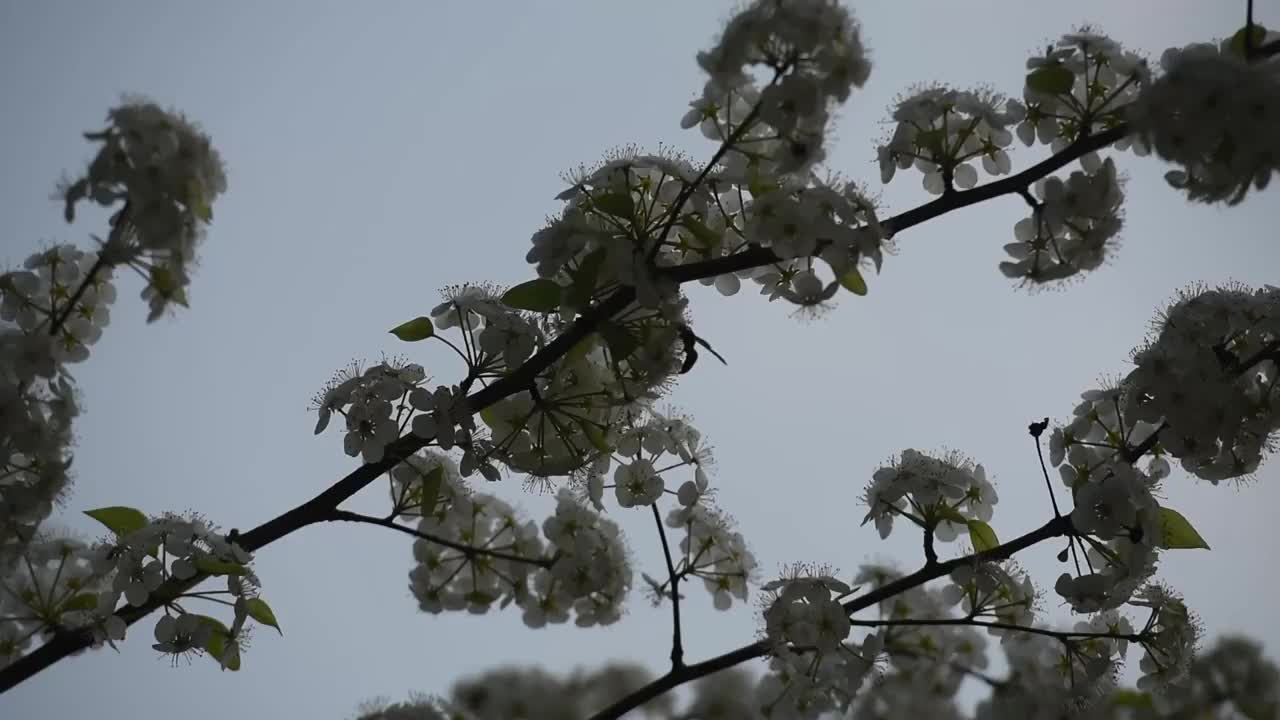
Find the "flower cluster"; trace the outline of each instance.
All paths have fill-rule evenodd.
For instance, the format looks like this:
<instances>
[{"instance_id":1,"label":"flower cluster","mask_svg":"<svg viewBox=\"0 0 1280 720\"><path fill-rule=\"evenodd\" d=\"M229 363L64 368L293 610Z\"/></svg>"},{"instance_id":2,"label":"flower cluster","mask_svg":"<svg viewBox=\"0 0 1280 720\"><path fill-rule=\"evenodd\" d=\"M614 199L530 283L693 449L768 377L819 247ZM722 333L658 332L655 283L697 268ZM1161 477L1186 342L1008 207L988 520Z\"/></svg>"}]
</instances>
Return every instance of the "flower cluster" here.
<instances>
[{"instance_id":1,"label":"flower cluster","mask_svg":"<svg viewBox=\"0 0 1280 720\"><path fill-rule=\"evenodd\" d=\"M896 126L892 136L877 150L882 182L889 183L897 170L914 166L923 173L923 186L929 193L940 194L955 187L966 189L976 185L979 173L969 162L980 159L985 171L993 175L1009 173L1011 164L1005 148L1011 144L1013 135L1009 128L1023 118L1023 106L988 91L961 91L940 86L923 88L899 100L893 115Z\"/></svg>"},{"instance_id":2,"label":"flower cluster","mask_svg":"<svg viewBox=\"0 0 1280 720\"><path fill-rule=\"evenodd\" d=\"M516 601L524 609L523 618L526 625L537 628L549 623L567 622L571 608L578 626L609 625L621 618L623 602L631 587L632 573L629 554L618 526L575 499L568 490L561 490L557 498L556 513L543 522L543 533L555 554L550 568L539 570L531 579L531 588Z\"/></svg>"},{"instance_id":3,"label":"flower cluster","mask_svg":"<svg viewBox=\"0 0 1280 720\"><path fill-rule=\"evenodd\" d=\"M99 252L106 265L129 264L143 271L151 279L142 296L151 304L150 320L157 319L171 303L185 305L189 273L204 226L212 219L211 203L227 189L222 163L209 138L183 116L140 98L126 98L125 102L108 113L109 126L100 132L86 133L88 139L102 144L84 176L67 183L62 190L66 205L66 220L73 220L76 203L87 200L105 207L124 201L124 209L116 219L116 227Z\"/></svg>"},{"instance_id":4,"label":"flower cluster","mask_svg":"<svg viewBox=\"0 0 1280 720\"><path fill-rule=\"evenodd\" d=\"M439 386L433 391L428 389L426 372L420 365L392 358L362 370L356 362L338 371L312 402L318 414L315 434L325 431L335 411L345 419L344 450L349 457L360 457L366 464L383 461L387 447L407 429L447 450L457 445L470 445L476 427L463 392L458 386ZM468 456L467 471L477 468L496 479L496 471L485 463L479 463L474 456Z\"/></svg>"},{"instance_id":5,"label":"flower cluster","mask_svg":"<svg viewBox=\"0 0 1280 720\"><path fill-rule=\"evenodd\" d=\"M1183 293L1163 314L1156 336L1134 353L1135 368L1125 379L1124 411L1129 420L1164 425L1159 444L1180 461L1187 471L1211 482L1247 475L1257 469L1264 453L1272 449L1271 435L1280 427L1280 406L1277 402L1276 372L1280 365L1280 289L1274 287L1252 290L1237 285L1212 289L1195 288Z\"/></svg>"},{"instance_id":6,"label":"flower cluster","mask_svg":"<svg viewBox=\"0 0 1280 720\"><path fill-rule=\"evenodd\" d=\"M782 578L764 585L763 635L771 656L769 670L759 681L755 694L763 716L770 718L817 718L826 712L847 709L866 679L876 672L877 659L885 648L883 634L873 632L858 640L851 637L852 622L842 602L856 590L833 576L828 568L797 564L786 570Z\"/></svg>"},{"instance_id":7,"label":"flower cluster","mask_svg":"<svg viewBox=\"0 0 1280 720\"><path fill-rule=\"evenodd\" d=\"M1054 176L1036 183L1032 216L1019 221L1013 228L1016 242L1003 246L1011 260L1001 262L999 268L1004 275L1034 285L1059 281L1099 268L1114 250L1116 237L1122 226L1121 208L1123 193L1113 160L1108 158L1090 172L1075 171L1064 181Z\"/></svg>"},{"instance_id":8,"label":"flower cluster","mask_svg":"<svg viewBox=\"0 0 1280 720\"><path fill-rule=\"evenodd\" d=\"M887 538L892 530L894 516L900 515L923 527L932 529L937 539L945 542L955 540L970 520L989 521L999 496L986 477L984 468L955 453L948 453L944 458L937 458L909 448L891 465L877 469L865 493L865 501L870 508L862 523L873 521L882 538Z\"/></svg>"},{"instance_id":9,"label":"flower cluster","mask_svg":"<svg viewBox=\"0 0 1280 720\"><path fill-rule=\"evenodd\" d=\"M506 666L457 681L450 690L447 697L420 697L407 703L389 704L382 702L369 703L358 712L358 720L537 720L543 717L570 720L584 719L619 698L642 687L652 680L652 674L639 665L615 662L591 671L576 670L569 674L558 676L539 668ZM665 695L643 705L639 711L650 718L672 718L673 700ZM715 716L696 716L716 720Z\"/></svg>"},{"instance_id":10,"label":"flower cluster","mask_svg":"<svg viewBox=\"0 0 1280 720\"><path fill-rule=\"evenodd\" d=\"M1150 81L1150 72L1145 61L1136 54L1125 50L1114 40L1087 27L1065 35L1041 55L1028 59L1024 89L1025 113L1015 132L1028 147L1037 141L1050 145L1053 152L1059 152L1076 140L1119 125L1126 119L1126 112ZM1146 155L1146 147L1139 142L1133 145L1136 154ZM1116 146L1126 147L1133 141L1127 137Z\"/></svg>"},{"instance_id":11,"label":"flower cluster","mask_svg":"<svg viewBox=\"0 0 1280 720\"><path fill-rule=\"evenodd\" d=\"M981 563L961 565L950 573L950 583L942 589L941 599L950 606L959 605L968 618L984 617L1006 625L1030 626L1034 623L1038 594L1030 578L1010 561L1003 564ZM1016 633L1005 628L989 628L990 634L1001 637L1006 641Z\"/></svg>"},{"instance_id":12,"label":"flower cluster","mask_svg":"<svg viewBox=\"0 0 1280 720\"><path fill-rule=\"evenodd\" d=\"M861 87L870 74L870 65L859 35L859 28L847 10L833 0L758 0L737 13L727 25L716 46L698 54L698 64L710 76L703 93L682 120L682 127L700 126L703 133L732 147L724 162L736 171L773 175L793 173L801 176L824 157L824 142L832 104L846 101L854 87ZM773 77L762 91L757 88L749 69L766 68Z\"/></svg>"},{"instance_id":13,"label":"flower cluster","mask_svg":"<svg viewBox=\"0 0 1280 720\"><path fill-rule=\"evenodd\" d=\"M463 345L469 355L467 359L477 377L499 377L506 372L518 367L544 343L544 337L540 327L527 315L502 303L495 289L486 285L466 284L460 287L446 289L444 301L431 310L431 316L436 327L443 330L457 327L464 337Z\"/></svg>"},{"instance_id":14,"label":"flower cluster","mask_svg":"<svg viewBox=\"0 0 1280 720\"><path fill-rule=\"evenodd\" d=\"M102 578L91 565L87 545L73 539L37 537L23 547L21 563L15 564L16 572L7 575L0 587L0 669L24 654L34 636L66 628L91 628L103 640L123 639L125 626L123 621L111 614L115 608ZM103 607L103 594L108 598L108 605Z\"/></svg>"},{"instance_id":15,"label":"flower cluster","mask_svg":"<svg viewBox=\"0 0 1280 720\"><path fill-rule=\"evenodd\" d=\"M1235 204L1243 200L1252 185L1263 190L1280 166L1280 145L1274 130L1280 118L1280 62L1273 60L1250 62L1230 40L1218 44L1202 43L1166 50L1161 59L1162 74L1135 100L1127 116L1141 141L1151 146L1160 157L1183 168L1165 174L1170 184L1186 191L1191 200ZM1280 37L1272 32L1260 40Z\"/></svg>"},{"instance_id":16,"label":"flower cluster","mask_svg":"<svg viewBox=\"0 0 1280 720\"><path fill-rule=\"evenodd\" d=\"M495 601L502 600L503 607L523 594L529 576L543 557L543 546L536 523L520 521L511 505L493 495L466 492L455 472L442 474L430 499L421 491L419 533L451 544L445 545L434 540L420 539L413 544L413 554L416 564L409 574L411 591L423 612L434 613L464 609L475 614L485 613Z\"/></svg>"}]
</instances>

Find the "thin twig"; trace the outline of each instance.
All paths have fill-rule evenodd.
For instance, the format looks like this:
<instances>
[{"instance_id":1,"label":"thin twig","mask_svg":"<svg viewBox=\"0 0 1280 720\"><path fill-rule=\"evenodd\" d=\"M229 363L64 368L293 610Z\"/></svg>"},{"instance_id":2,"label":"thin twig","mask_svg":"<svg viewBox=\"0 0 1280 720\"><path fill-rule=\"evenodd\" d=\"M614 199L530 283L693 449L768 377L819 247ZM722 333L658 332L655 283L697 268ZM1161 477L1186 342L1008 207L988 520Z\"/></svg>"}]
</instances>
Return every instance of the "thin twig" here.
<instances>
[{"instance_id":1,"label":"thin twig","mask_svg":"<svg viewBox=\"0 0 1280 720\"><path fill-rule=\"evenodd\" d=\"M677 671L684 666L679 596L679 576L675 569L661 517L655 502L651 507L660 538L668 571L670 583L670 596L672 601L673 615L672 645L670 656L673 671Z\"/></svg>"},{"instance_id":2,"label":"thin twig","mask_svg":"<svg viewBox=\"0 0 1280 720\"><path fill-rule=\"evenodd\" d=\"M550 567L551 561L545 558L531 558L489 549L471 546L407 527L386 519L335 509L324 519L332 521L345 521L375 525L391 529L456 550L467 557L480 556L543 567Z\"/></svg>"}]
</instances>

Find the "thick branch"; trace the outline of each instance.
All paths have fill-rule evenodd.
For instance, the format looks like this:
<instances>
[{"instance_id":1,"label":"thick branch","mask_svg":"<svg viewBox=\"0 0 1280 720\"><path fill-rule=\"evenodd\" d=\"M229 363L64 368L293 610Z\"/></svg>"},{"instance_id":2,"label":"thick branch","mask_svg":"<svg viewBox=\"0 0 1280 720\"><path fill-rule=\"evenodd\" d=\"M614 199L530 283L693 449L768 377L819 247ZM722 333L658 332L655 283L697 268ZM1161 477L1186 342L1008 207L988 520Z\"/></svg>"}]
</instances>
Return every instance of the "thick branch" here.
<instances>
[{"instance_id":1,"label":"thick branch","mask_svg":"<svg viewBox=\"0 0 1280 720\"><path fill-rule=\"evenodd\" d=\"M854 613L930 581L950 574L955 568L976 562L988 562L1006 559L1018 552L1047 539L1068 534L1071 529L1069 517L1057 517L1037 529L993 549L928 566L848 601L843 606L848 613ZM762 641L757 641L706 661L674 670L619 700L607 708L593 715L591 720L615 720L631 710L683 684L767 654L768 646Z\"/></svg>"},{"instance_id":2,"label":"thick branch","mask_svg":"<svg viewBox=\"0 0 1280 720\"><path fill-rule=\"evenodd\" d=\"M431 440L408 434L386 447L384 460L359 467L310 500L240 535L237 542L251 553L303 527L324 520L329 513L402 460L428 444ZM1022 189L1084 155L1111 144L1128 134L1128 126L1122 125L1082 139L1028 169L1004 179L962 192L950 193L884 221L882 225L887 233L894 234L952 211ZM467 396L468 411L476 413L529 387L535 379L605 321L625 309L635 298L635 288L624 286L584 314L555 339L509 375ZM0 694L68 655L90 646L92 639L88 632L59 632L41 646L0 671ZM662 274L680 284L775 262L779 259L768 249L758 247L726 257L660 269ZM187 581L166 583L141 607L127 606L116 613L129 625L203 581L207 576L199 575ZM683 672L698 672L687 679L698 677L730 665L716 665L714 660L685 668Z\"/></svg>"}]
</instances>

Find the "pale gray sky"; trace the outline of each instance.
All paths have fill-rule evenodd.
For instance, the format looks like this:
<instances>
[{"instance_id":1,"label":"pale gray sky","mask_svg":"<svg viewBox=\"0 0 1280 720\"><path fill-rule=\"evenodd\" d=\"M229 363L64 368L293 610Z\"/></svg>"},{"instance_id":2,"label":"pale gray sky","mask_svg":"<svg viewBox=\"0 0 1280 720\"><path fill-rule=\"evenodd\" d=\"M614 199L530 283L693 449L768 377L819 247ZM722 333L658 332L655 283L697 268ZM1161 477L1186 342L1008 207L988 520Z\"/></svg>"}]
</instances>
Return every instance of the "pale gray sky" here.
<instances>
[{"instance_id":1,"label":"pale gray sky","mask_svg":"<svg viewBox=\"0 0 1280 720\"><path fill-rule=\"evenodd\" d=\"M141 92L185 112L210 132L228 167L230 192L218 202L187 312L147 327L135 280L123 280L113 321L89 363L76 369L88 411L78 422L77 488L59 522L96 534L80 510L123 503L152 511L196 509L227 528L254 526L307 498L353 468L336 432L313 438L308 398L345 361L407 351L443 382L461 375L445 354L397 344L386 329L435 305L438 287L471 279L516 283L534 275L523 259L530 235L558 206L559 172L623 143L670 144L705 159L715 148L677 123L703 82L692 57L715 37L731 2L223 2L0 2L0 186L5 222L0 259L16 264L47 241L86 242L101 224L64 225L49 195L61 171L78 172L92 151L78 133L96 128L121 92ZM1194 281L1277 282L1275 189L1232 209L1190 205L1163 184L1161 162L1118 154L1129 179L1124 247L1112 264L1062 293L1015 292L995 268L1025 206L1016 196L962 211L907 232L864 299L843 298L835 313L807 325L749 293L726 299L703 287L691 291L697 330L730 360L728 368L703 361L672 396L719 449L718 500L737 518L767 572L795 559L830 563L848 573L867 560L896 558L908 569L920 563L918 537L902 528L887 543L859 524L861 490L877 465L905 447L960 449L986 465L1002 496L992 525L1007 539L1041 524L1050 513L1025 424L1044 415L1063 418L1098 377L1121 373L1154 312L1176 289ZM172 670L151 649L150 623L139 624L118 654L103 650L65 661L0 697L4 718L134 717L346 717L363 698L445 690L454 679L500 663L530 662L561 670L614 657L641 660L660 672L667 658L668 613L633 597L628 617L612 628L526 630L514 609L481 617L420 615L406 588L411 543L377 527L309 527L259 552L257 567L286 635L258 634L239 674L221 673L207 660ZM829 167L879 187L873 149L892 98L914 82L937 81L1018 92L1027 54L1081 22L1093 22L1129 47L1150 51L1230 33L1242 24L1243 2L1082 0L1072 3L916 1L857 6L875 64L870 82L841 111ZM1211 634L1246 631L1277 649L1274 509L1280 506L1280 465L1271 461L1250 488L1211 487L1177 472L1165 485L1168 505L1185 511L1215 550L1165 554L1159 575L1184 592ZM704 659L755 638L754 608L716 614L698 590L688 603L686 657ZM617 511L642 568L658 573L660 554L648 517ZM1025 556L1055 618L1066 617L1052 593L1057 545ZM929 200L910 171L883 192L886 215ZM500 489L542 518L546 499L525 499L515 478ZM378 509L385 487L378 482L352 506ZM1015 170L1045 155L1038 147L1015 154ZM1280 3L1263 3L1261 20L1280 24Z\"/></svg>"}]
</instances>

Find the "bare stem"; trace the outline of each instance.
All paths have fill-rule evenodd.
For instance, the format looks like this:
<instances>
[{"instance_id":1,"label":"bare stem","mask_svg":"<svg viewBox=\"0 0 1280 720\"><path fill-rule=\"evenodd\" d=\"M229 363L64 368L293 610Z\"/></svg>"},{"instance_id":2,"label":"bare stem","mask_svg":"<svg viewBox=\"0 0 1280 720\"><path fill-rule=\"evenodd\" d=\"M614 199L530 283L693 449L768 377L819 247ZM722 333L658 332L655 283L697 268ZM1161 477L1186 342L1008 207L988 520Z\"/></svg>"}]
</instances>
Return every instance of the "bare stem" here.
<instances>
[{"instance_id":1,"label":"bare stem","mask_svg":"<svg viewBox=\"0 0 1280 720\"><path fill-rule=\"evenodd\" d=\"M389 519L380 518L342 510L336 508L325 519L331 521L347 521L375 525L391 529L458 551L468 558L480 556L549 568L552 562L546 558L533 558L467 545L401 525Z\"/></svg>"},{"instance_id":2,"label":"bare stem","mask_svg":"<svg viewBox=\"0 0 1280 720\"><path fill-rule=\"evenodd\" d=\"M655 502L651 507L660 538L668 571L673 612L672 646L670 656L673 671L678 670L684 666L680 613L679 576L675 569L661 517Z\"/></svg>"}]
</instances>

